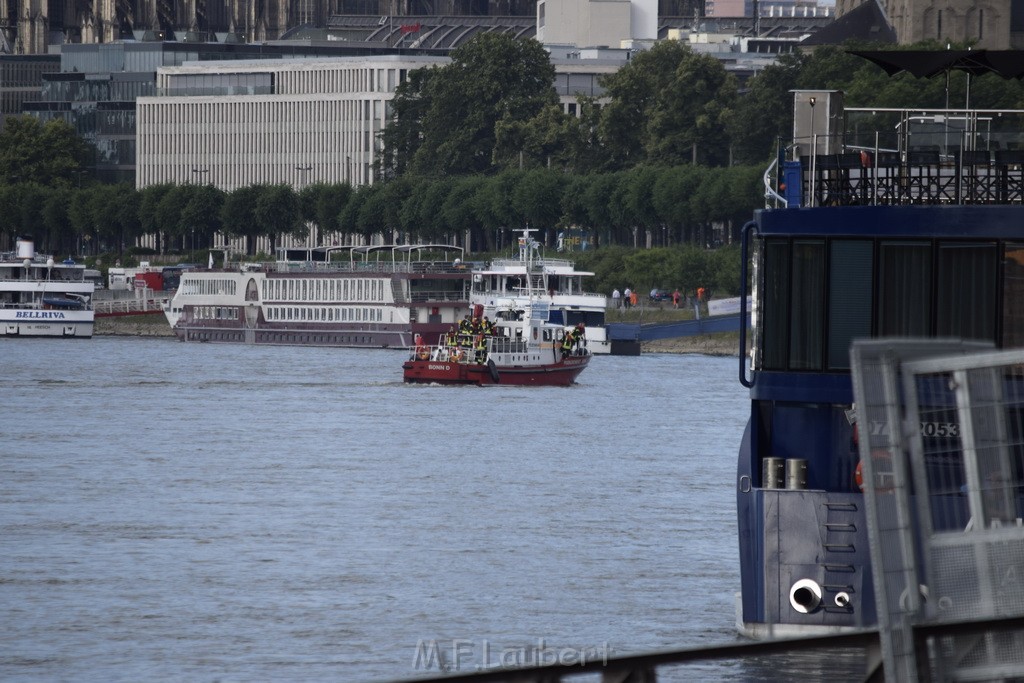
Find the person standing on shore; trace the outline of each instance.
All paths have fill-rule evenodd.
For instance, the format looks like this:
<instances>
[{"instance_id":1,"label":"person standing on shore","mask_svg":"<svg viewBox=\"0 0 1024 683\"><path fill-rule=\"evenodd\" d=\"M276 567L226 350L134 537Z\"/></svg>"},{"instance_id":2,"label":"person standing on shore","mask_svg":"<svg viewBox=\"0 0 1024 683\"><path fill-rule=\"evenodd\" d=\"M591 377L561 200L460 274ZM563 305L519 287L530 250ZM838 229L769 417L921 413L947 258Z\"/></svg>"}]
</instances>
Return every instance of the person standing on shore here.
<instances>
[{"instance_id":1,"label":"person standing on shore","mask_svg":"<svg viewBox=\"0 0 1024 683\"><path fill-rule=\"evenodd\" d=\"M629 287L626 287L623 293L624 301L624 305L626 309L630 308L631 302L632 304L631 297L632 293Z\"/></svg>"},{"instance_id":2,"label":"person standing on shore","mask_svg":"<svg viewBox=\"0 0 1024 683\"><path fill-rule=\"evenodd\" d=\"M619 309L621 305L621 296L619 291L616 287L613 291L612 296L613 304L615 309Z\"/></svg>"}]
</instances>

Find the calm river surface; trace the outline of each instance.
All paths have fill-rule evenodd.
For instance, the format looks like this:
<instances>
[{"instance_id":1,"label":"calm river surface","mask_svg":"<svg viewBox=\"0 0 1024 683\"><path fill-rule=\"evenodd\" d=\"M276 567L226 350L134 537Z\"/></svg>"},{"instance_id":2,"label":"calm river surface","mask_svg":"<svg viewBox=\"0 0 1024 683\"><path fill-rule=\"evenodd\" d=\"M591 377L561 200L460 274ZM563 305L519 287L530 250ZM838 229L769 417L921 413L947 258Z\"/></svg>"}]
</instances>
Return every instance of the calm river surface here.
<instances>
[{"instance_id":1,"label":"calm river surface","mask_svg":"<svg viewBox=\"0 0 1024 683\"><path fill-rule=\"evenodd\" d=\"M597 357L572 388L478 388L407 386L400 381L403 352L179 343L175 340L99 337L89 340L0 340L5 361L0 436L0 680L323 680L374 681L440 674L423 655L458 653L463 671L542 641L551 650L630 652L734 642L734 593L739 586L733 486L736 453L750 404L737 379L737 359L655 354L635 358ZM764 679L764 667L733 661L690 670L684 678L708 680Z\"/></svg>"}]
</instances>

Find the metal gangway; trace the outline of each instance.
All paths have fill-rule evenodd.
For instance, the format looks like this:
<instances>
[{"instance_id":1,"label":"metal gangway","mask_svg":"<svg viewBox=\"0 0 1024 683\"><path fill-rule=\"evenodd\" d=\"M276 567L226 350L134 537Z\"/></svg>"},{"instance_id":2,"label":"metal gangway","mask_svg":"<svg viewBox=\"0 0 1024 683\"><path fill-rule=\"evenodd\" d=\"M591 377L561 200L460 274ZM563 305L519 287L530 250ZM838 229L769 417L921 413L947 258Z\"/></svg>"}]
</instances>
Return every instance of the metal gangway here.
<instances>
[{"instance_id":1,"label":"metal gangway","mask_svg":"<svg viewBox=\"0 0 1024 683\"><path fill-rule=\"evenodd\" d=\"M1004 680L1024 677L1024 476L1024 349L998 352L988 345L947 340L879 340L856 342L850 350L871 559L882 656L886 680Z\"/></svg>"}]
</instances>

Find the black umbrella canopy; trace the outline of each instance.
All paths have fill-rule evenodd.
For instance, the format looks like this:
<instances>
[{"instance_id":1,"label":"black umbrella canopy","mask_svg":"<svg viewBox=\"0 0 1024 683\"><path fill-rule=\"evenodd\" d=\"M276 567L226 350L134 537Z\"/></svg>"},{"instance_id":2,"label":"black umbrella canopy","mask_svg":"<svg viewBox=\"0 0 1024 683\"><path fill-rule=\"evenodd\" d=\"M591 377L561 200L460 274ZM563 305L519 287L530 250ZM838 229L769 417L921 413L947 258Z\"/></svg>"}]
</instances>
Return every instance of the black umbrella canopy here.
<instances>
[{"instance_id":1,"label":"black umbrella canopy","mask_svg":"<svg viewBox=\"0 0 1024 683\"><path fill-rule=\"evenodd\" d=\"M904 71L916 77L930 77L953 70L964 71L974 76L995 73L1004 78L1024 78L1024 50L980 50L892 50L888 51L868 50L856 50L849 53L871 61L885 70L890 76Z\"/></svg>"}]
</instances>

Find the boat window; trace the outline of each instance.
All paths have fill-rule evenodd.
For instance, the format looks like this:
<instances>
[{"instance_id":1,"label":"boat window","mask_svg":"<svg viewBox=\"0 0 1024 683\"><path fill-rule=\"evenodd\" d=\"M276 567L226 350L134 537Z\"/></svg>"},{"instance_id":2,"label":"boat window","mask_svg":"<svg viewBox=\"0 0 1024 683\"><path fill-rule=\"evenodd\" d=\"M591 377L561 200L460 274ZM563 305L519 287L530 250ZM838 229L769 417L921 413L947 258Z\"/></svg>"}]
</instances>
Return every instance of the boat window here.
<instances>
[{"instance_id":1,"label":"boat window","mask_svg":"<svg viewBox=\"0 0 1024 683\"><path fill-rule=\"evenodd\" d=\"M792 270L790 352L790 368L795 369L821 369L823 339L825 253L824 240L799 240L794 242Z\"/></svg>"},{"instance_id":2,"label":"boat window","mask_svg":"<svg viewBox=\"0 0 1024 683\"><path fill-rule=\"evenodd\" d=\"M1002 347L1007 348L1024 346L1024 244L1018 243L1008 243L1005 247L1003 262L1003 316Z\"/></svg>"},{"instance_id":3,"label":"boat window","mask_svg":"<svg viewBox=\"0 0 1024 683\"><path fill-rule=\"evenodd\" d=\"M835 240L830 245L828 340L828 369L849 369L849 348L853 339L871 336L871 310L873 298L873 271L872 242L868 240Z\"/></svg>"},{"instance_id":4,"label":"boat window","mask_svg":"<svg viewBox=\"0 0 1024 683\"><path fill-rule=\"evenodd\" d=\"M929 336L931 329L931 303L932 279L931 244L919 242L884 242L880 243L879 262L879 284L878 301L879 309L878 336Z\"/></svg>"},{"instance_id":5,"label":"boat window","mask_svg":"<svg viewBox=\"0 0 1024 683\"><path fill-rule=\"evenodd\" d=\"M764 347L763 354L763 368L770 370L786 369L789 305L789 244L783 240L766 240L764 247L764 314L762 318Z\"/></svg>"},{"instance_id":6,"label":"boat window","mask_svg":"<svg viewBox=\"0 0 1024 683\"><path fill-rule=\"evenodd\" d=\"M966 339L995 341L997 289L997 251L994 243L946 243L939 246L938 253L937 304L936 311L936 335Z\"/></svg>"}]
</instances>

